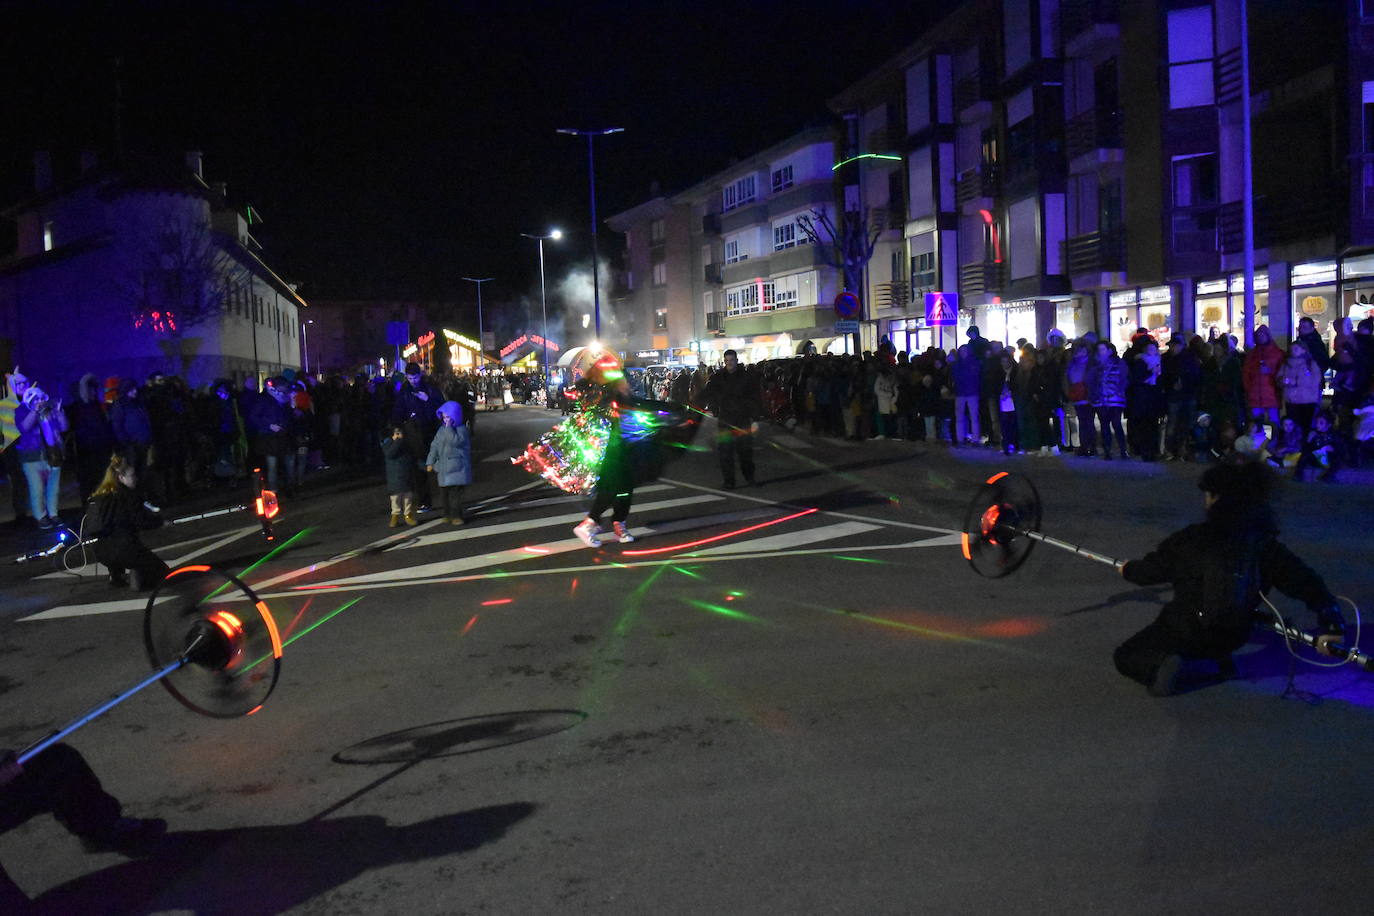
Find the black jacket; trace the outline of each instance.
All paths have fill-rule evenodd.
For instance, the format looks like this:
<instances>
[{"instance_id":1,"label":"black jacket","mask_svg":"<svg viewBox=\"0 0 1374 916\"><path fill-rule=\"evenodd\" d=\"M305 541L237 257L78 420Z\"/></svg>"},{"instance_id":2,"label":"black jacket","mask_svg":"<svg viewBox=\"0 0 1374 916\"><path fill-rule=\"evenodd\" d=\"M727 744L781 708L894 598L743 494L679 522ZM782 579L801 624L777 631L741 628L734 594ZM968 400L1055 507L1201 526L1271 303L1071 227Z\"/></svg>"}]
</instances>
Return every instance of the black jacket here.
<instances>
[{"instance_id":1,"label":"black jacket","mask_svg":"<svg viewBox=\"0 0 1374 916\"><path fill-rule=\"evenodd\" d=\"M706 386L704 397L708 407L722 425L744 428L763 415L761 393L755 375L741 366L734 371L721 370L713 375Z\"/></svg>"},{"instance_id":2,"label":"black jacket","mask_svg":"<svg viewBox=\"0 0 1374 916\"><path fill-rule=\"evenodd\" d=\"M1159 621L1177 635L1187 639L1214 637L1240 644L1248 636L1261 595L1273 587L1315 610L1323 627L1332 632L1341 632L1341 618L1334 599L1320 576L1279 541L1272 514L1266 507L1231 513L1216 505L1205 522L1190 526L1168 537L1143 559L1127 562L1121 574L1136 585L1174 584L1174 597L1161 611ZM1246 568L1254 569L1256 574L1247 581Z\"/></svg>"}]
</instances>

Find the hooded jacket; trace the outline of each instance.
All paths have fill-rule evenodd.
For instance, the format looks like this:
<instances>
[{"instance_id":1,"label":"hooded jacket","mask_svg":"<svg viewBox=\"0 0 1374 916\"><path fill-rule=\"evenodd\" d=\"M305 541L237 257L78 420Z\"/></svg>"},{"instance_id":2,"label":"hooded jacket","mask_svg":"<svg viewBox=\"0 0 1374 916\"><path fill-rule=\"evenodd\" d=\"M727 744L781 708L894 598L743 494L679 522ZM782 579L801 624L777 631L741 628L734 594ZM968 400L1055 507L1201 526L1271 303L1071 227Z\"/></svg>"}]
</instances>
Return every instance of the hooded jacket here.
<instances>
[{"instance_id":1,"label":"hooded jacket","mask_svg":"<svg viewBox=\"0 0 1374 916\"><path fill-rule=\"evenodd\" d=\"M1253 409L1275 409L1280 406L1278 377L1284 358L1283 351L1274 343L1266 325L1256 329L1256 342L1245 355L1242 367L1242 377L1248 406Z\"/></svg>"},{"instance_id":2,"label":"hooded jacket","mask_svg":"<svg viewBox=\"0 0 1374 916\"><path fill-rule=\"evenodd\" d=\"M453 425L442 424L431 442L425 464L433 468L440 486L459 486L472 484L470 432L463 423L461 406L454 401L447 401L435 413L441 417L448 415L453 417Z\"/></svg>"}]
</instances>

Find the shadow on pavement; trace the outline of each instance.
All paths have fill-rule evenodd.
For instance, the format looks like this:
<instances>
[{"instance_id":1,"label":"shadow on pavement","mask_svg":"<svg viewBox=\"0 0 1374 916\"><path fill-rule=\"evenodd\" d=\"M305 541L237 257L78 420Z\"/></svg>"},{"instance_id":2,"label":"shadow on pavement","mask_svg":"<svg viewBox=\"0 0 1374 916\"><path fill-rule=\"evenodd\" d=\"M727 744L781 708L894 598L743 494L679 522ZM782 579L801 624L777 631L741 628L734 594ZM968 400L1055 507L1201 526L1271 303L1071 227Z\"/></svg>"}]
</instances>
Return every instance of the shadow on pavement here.
<instances>
[{"instance_id":1,"label":"shadow on pavement","mask_svg":"<svg viewBox=\"0 0 1374 916\"><path fill-rule=\"evenodd\" d=\"M1167 586L1160 586L1125 590L1108 596L1104 601L1063 612L1058 616L1067 617L1085 613L1114 608L1128 603L1150 603L1162 606L1165 602L1164 591Z\"/></svg>"},{"instance_id":2,"label":"shadow on pavement","mask_svg":"<svg viewBox=\"0 0 1374 916\"><path fill-rule=\"evenodd\" d=\"M58 914L124 914L172 910L200 914L235 914L277 913L296 907L375 868L471 851L501 838L507 830L536 811L537 805L522 802L485 807L444 815L410 825L392 826L381 816L354 816L294 824L169 834L160 852L146 859L130 861L81 877L46 892L35 903L34 912ZM366 901L356 902L366 911Z\"/></svg>"}]
</instances>

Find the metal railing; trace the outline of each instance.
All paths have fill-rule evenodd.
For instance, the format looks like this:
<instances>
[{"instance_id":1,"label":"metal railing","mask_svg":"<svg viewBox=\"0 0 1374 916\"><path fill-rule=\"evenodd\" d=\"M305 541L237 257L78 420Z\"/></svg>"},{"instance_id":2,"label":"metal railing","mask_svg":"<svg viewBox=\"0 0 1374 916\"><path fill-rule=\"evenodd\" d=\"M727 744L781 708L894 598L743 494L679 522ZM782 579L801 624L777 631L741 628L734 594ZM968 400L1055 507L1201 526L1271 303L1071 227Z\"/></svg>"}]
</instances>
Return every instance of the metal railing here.
<instances>
[{"instance_id":1,"label":"metal railing","mask_svg":"<svg viewBox=\"0 0 1374 916\"><path fill-rule=\"evenodd\" d=\"M988 292L999 291L1006 285L1006 263L980 262L961 265L959 271L960 290L965 296L977 295Z\"/></svg>"},{"instance_id":2,"label":"metal railing","mask_svg":"<svg viewBox=\"0 0 1374 916\"><path fill-rule=\"evenodd\" d=\"M1062 37L1066 42L1097 24L1119 23L1119 0L1061 0L1059 11Z\"/></svg>"},{"instance_id":3,"label":"metal railing","mask_svg":"<svg viewBox=\"0 0 1374 916\"><path fill-rule=\"evenodd\" d=\"M1066 152L1069 159L1073 160L1096 149L1123 149L1122 122L1119 111L1107 110L1094 108L1083 112L1073 117L1066 125Z\"/></svg>"},{"instance_id":4,"label":"metal railing","mask_svg":"<svg viewBox=\"0 0 1374 916\"><path fill-rule=\"evenodd\" d=\"M723 282L722 273L722 265L718 263L710 263L703 266L703 278L705 283L712 284L720 284Z\"/></svg>"},{"instance_id":5,"label":"metal railing","mask_svg":"<svg viewBox=\"0 0 1374 916\"><path fill-rule=\"evenodd\" d=\"M1121 233L1096 231L1072 237L1062 243L1063 261L1069 276L1125 271L1125 252L1124 237Z\"/></svg>"},{"instance_id":6,"label":"metal railing","mask_svg":"<svg viewBox=\"0 0 1374 916\"><path fill-rule=\"evenodd\" d=\"M977 167L965 170L958 175L955 191L956 201L959 205L978 198L991 198L996 196L1000 182L1000 171L995 164L985 163Z\"/></svg>"}]
</instances>

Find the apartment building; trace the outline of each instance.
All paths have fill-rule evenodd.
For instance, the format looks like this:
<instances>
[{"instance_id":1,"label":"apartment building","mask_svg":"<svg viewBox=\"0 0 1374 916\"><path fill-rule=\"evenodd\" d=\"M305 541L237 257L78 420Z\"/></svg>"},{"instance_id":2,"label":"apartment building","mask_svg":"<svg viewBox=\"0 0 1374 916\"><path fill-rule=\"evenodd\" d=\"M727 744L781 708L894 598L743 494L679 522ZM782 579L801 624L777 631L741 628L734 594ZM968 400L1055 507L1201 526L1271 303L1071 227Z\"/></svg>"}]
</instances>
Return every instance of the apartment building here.
<instances>
[{"instance_id":1,"label":"apartment building","mask_svg":"<svg viewBox=\"0 0 1374 916\"><path fill-rule=\"evenodd\" d=\"M629 290L623 293L637 313L653 317L652 351L664 362L718 362L724 349L736 348L747 361L794 355L809 349L845 351L846 338L834 331L833 299L843 287L824 229L817 233L821 244L815 244L798 218L820 223L820 213L833 220L839 209L834 173L836 150L835 129L828 125L804 130L673 196L658 197L608 219L609 226L626 236Z\"/></svg>"},{"instance_id":2,"label":"apartment building","mask_svg":"<svg viewBox=\"0 0 1374 916\"><path fill-rule=\"evenodd\" d=\"M200 152L178 157L128 158L114 165L102 165L93 154L83 154L75 174L60 175L47 152L36 154L34 195L0 212L16 223L17 249L0 262L0 353L7 365L20 364L55 393L88 371L141 379L154 370L178 374L195 386L222 377L265 376L301 366L300 331L305 301L264 262L251 228L262 218L253 209L231 207L224 184L205 182Z\"/></svg>"}]
</instances>

